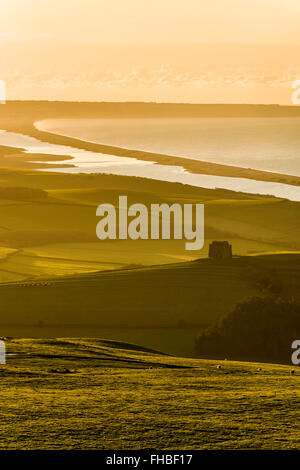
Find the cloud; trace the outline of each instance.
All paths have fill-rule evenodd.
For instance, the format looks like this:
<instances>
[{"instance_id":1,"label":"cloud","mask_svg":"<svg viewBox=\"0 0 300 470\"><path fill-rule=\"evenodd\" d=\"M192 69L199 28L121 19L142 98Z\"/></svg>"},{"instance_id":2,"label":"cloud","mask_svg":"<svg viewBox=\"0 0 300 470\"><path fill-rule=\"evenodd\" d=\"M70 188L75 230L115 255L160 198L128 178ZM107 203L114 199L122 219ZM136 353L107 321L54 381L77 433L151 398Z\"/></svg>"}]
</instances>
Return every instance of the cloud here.
<instances>
[{"instance_id":1,"label":"cloud","mask_svg":"<svg viewBox=\"0 0 300 470\"><path fill-rule=\"evenodd\" d=\"M74 88L99 87L167 87L222 87L226 86L239 87L253 87L257 86L282 87L291 87L291 82L295 79L300 77L300 67L292 71L289 69L285 70L279 75L268 73L238 72L234 72L227 70L215 72L197 73L190 71L179 72L175 70L170 66L163 63L160 67L152 70L140 67L133 67L126 73L106 68L100 68L87 72L81 72L77 74L59 74L52 70L34 73L26 74L18 72L8 72L3 74L0 78L6 80L8 86L28 88L34 87L49 88L53 89L70 87Z\"/></svg>"}]
</instances>

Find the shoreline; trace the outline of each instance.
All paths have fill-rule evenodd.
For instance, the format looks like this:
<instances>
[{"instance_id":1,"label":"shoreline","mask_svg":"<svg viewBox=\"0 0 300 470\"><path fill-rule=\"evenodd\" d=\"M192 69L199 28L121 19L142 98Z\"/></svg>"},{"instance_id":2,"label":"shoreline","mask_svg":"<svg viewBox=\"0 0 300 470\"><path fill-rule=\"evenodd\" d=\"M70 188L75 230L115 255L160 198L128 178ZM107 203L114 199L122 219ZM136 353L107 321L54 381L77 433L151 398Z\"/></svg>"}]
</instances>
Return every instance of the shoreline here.
<instances>
[{"instance_id":1,"label":"shoreline","mask_svg":"<svg viewBox=\"0 0 300 470\"><path fill-rule=\"evenodd\" d=\"M166 157L171 159L170 165L164 165L157 161L157 158L151 158L149 162L133 157L120 157L113 153L107 161L102 158L107 159L109 154L102 152L97 152L80 148L74 145L58 145L24 134L7 131L0 131L8 134L8 140L4 140L3 153L0 159L6 168L9 159L15 168L20 168L20 157L23 158L23 169L35 169L41 172L91 174L114 175L144 178L164 182L179 183L190 186L209 189L224 189L239 193L268 196L300 202L300 195L298 185L294 185L241 177L224 176L193 172L185 169L184 165L178 166L177 162L189 160L175 157ZM56 161L62 161L60 167L52 163ZM79 140L84 145L89 146L89 142ZM50 133L54 138L64 136ZM28 155L28 159L24 161L24 155ZM45 143L43 151L41 145ZM151 168L149 173L146 167ZM100 156L100 160L94 159Z\"/></svg>"},{"instance_id":2,"label":"shoreline","mask_svg":"<svg viewBox=\"0 0 300 470\"><path fill-rule=\"evenodd\" d=\"M274 170L261 167L262 168L252 167L250 166L224 162L215 160L200 160L192 156L188 156L181 152L174 154L167 151L157 149L155 150L145 147L143 148L132 144L128 145L120 145L113 142L102 142L99 140L87 137L80 137L74 133L69 134L64 131L64 127L62 125L60 130L59 121L77 121L77 118L69 119L58 119L44 119L40 121L34 121L34 126L37 131L75 140L83 143L94 144L106 147L117 149L121 151L140 153L157 157L158 158L167 157L172 159L176 166L176 159L180 160L178 165L184 167L185 170L190 171L187 167L187 162L190 161L195 165L195 171L190 173L196 173L201 174L205 172L199 172L196 167L198 162L202 166L207 164L212 165L216 165L220 168L227 168L231 170L242 170L259 172L268 175L289 178L300 178L300 174L296 174L292 172L287 173L283 170ZM98 121L98 119L79 119L79 121ZM99 119L102 121L112 121L115 119ZM55 125L55 121L58 121L58 130ZM50 126L52 121L54 123L54 127ZM153 163L160 163L159 160ZM166 118L167 120L171 120L170 118ZM184 118L188 120L190 118ZM119 121L122 119L116 119Z\"/></svg>"},{"instance_id":3,"label":"shoreline","mask_svg":"<svg viewBox=\"0 0 300 470\"><path fill-rule=\"evenodd\" d=\"M122 118L157 118L178 117L182 118L203 117L240 117L264 117L277 118L281 117L300 118L300 107L292 106L268 105L223 105L155 103L129 102L103 102L17 101L9 101L1 110L0 127L9 132L22 133L46 143L61 145L94 152L152 162L162 165L182 167L191 174L198 174L237 178L300 186L300 177L268 171L251 169L234 166L196 160L182 157L139 150L132 150L119 147L96 143L39 130L35 128L35 123L41 121L49 119L88 119L99 118L103 119Z\"/></svg>"},{"instance_id":4,"label":"shoreline","mask_svg":"<svg viewBox=\"0 0 300 470\"><path fill-rule=\"evenodd\" d=\"M85 140L67 136L60 134L40 130L35 127L36 123L34 121L28 135L44 142L60 145L68 146L98 153L102 153L119 157L132 158L157 164L168 166L182 167L191 174L201 174L227 177L251 179L252 180L286 184L296 186L300 186L300 177L267 171L257 170L196 160L163 154L138 150L134 150L102 144L95 143Z\"/></svg>"}]
</instances>

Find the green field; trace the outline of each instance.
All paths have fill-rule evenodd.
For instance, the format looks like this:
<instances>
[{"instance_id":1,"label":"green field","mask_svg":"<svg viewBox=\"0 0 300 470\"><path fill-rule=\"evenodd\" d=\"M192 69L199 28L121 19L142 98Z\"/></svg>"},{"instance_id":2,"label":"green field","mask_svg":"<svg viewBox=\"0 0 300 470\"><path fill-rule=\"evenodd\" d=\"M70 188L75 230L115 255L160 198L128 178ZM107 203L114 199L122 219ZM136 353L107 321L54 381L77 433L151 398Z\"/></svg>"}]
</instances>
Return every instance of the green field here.
<instances>
[{"instance_id":1,"label":"green field","mask_svg":"<svg viewBox=\"0 0 300 470\"><path fill-rule=\"evenodd\" d=\"M299 373L291 376L289 366L224 361L220 362L172 357L127 344L91 339L67 339L33 340L28 339L8 340L6 349L13 355L8 357L6 366L0 366L1 416L0 449L116 449L120 450L139 449L210 449L298 449L300 444L297 410L299 400Z\"/></svg>"},{"instance_id":2,"label":"green field","mask_svg":"<svg viewBox=\"0 0 300 470\"><path fill-rule=\"evenodd\" d=\"M2 313L1 318L2 330L5 335L5 326L18 325L37 325L42 323L44 328L62 325L82 326L141 328L189 326L201 326L209 324L232 310L237 303L255 296L266 294L257 281L258 277L275 275L288 295L299 298L300 262L300 254L239 257L224 261L217 261L206 259L190 262L143 268L131 268L92 274L58 278L50 278L45 282L37 281L12 283L0 286L1 305Z\"/></svg>"},{"instance_id":3,"label":"green field","mask_svg":"<svg viewBox=\"0 0 300 470\"><path fill-rule=\"evenodd\" d=\"M300 228L299 203L268 197L248 195L222 190L206 190L177 184L165 183L134 178L99 175L64 175L41 173L31 170L1 169L0 174L0 188L30 188L43 190L49 196L42 198L22 199L19 195L17 199L0 198L1 215L0 220L0 282L24 280L34 278L58 276L123 268L134 265L144 266L165 264L207 257L209 243L213 239L227 239L232 242L234 255L247 255L263 253L290 252L299 250ZM199 252L186 251L184 241L165 240L111 241L100 242L96 237L96 207L103 202L117 204L119 194L126 194L130 203L141 202L149 206L152 203L205 203L205 248ZM8 256L3 256L7 249L16 250Z\"/></svg>"},{"instance_id":4,"label":"green field","mask_svg":"<svg viewBox=\"0 0 300 470\"><path fill-rule=\"evenodd\" d=\"M123 176L86 174L60 174L36 171L40 164L32 162L43 157L23 153L22 149L0 148L0 324L4 335L25 327L31 332L38 327L41 334L47 336L56 328L166 328L193 328L198 329L215 321L232 310L237 303L254 296L267 294L257 280L276 274L288 295L298 298L300 237L299 203L273 197L245 194L220 189L210 190L179 184ZM128 204L142 203L148 206L154 203L203 203L205 207L205 246L200 252L185 251L185 240L132 240L99 241L96 237L96 207L103 202L117 206L119 195L128 195ZM33 135L33 121L49 117L67 116L71 112L87 114L111 112L112 107L94 107L86 104L70 105L11 103L3 109L0 123L3 128ZM232 244L235 257L230 262L220 263L207 259L209 243L213 240L227 240ZM45 134L44 138L76 146L79 142ZM258 173L254 177L284 182L284 176ZM128 106L132 112L142 112L140 107ZM219 174L220 168L211 168L212 174ZM297 185L299 180L285 181ZM233 175L229 166L226 171Z\"/></svg>"},{"instance_id":5,"label":"green field","mask_svg":"<svg viewBox=\"0 0 300 470\"><path fill-rule=\"evenodd\" d=\"M233 245L234 254L242 256L256 254L300 251L300 232L299 203L270 197L257 196L218 189L212 190L191 187L184 185L122 176L86 174L59 174L36 171L48 166L38 162L52 160L53 164L62 157L48 155L28 154L21 149L0 146L0 282L47 278L55 275L59 277L138 266L162 265L207 257L210 240L229 240ZM175 105L162 105L139 103L66 103L36 102L9 102L1 108L0 128L15 132L20 132L49 142L73 146L93 151L157 161L163 164L180 164L180 159L103 146L38 131L34 126L35 121L50 118L138 117L199 116L298 116L298 111L295 107ZM127 195L129 204L142 202L148 206L153 203L205 203L205 248L199 252L185 252L184 242L170 241L101 242L96 239L96 207L103 202L117 205L119 195ZM299 185L299 178L286 175L277 174L184 159L184 164L193 165L188 170L201 173L243 177ZM43 197L36 195L24 198L17 190L15 199L11 191L5 197L6 188L24 188L44 191ZM6 249L16 250L4 256Z\"/></svg>"},{"instance_id":6,"label":"green field","mask_svg":"<svg viewBox=\"0 0 300 470\"><path fill-rule=\"evenodd\" d=\"M193 328L197 329L213 322L233 309L236 303L264 293L255 280L257 273L261 276L270 271L280 271L281 282L288 285L289 295L298 296L300 236L299 203L275 198L244 194L223 190L209 190L182 185L122 176L42 173L32 169L1 168L0 173L0 263L1 327L4 334L20 327L40 327L40 334L48 336L54 328L64 327L131 328ZM96 237L96 207L103 202L117 205L119 194L127 195L129 204L139 202L149 205L153 203L205 203L205 246L200 252L186 251L184 240L132 240L99 241ZM217 263L207 259L209 243L213 240L229 240L233 246L234 259L224 263Z\"/></svg>"},{"instance_id":7,"label":"green field","mask_svg":"<svg viewBox=\"0 0 300 470\"><path fill-rule=\"evenodd\" d=\"M236 304L256 296L300 300L300 203L272 197L245 194L219 189L211 190L145 179L111 175L63 174L37 171L47 165L35 161L53 160L53 166L58 157L24 154L22 149L0 148L0 327L7 349L7 364L0 365L1 417L0 448L11 449L273 449L299 449L298 417L296 411L299 401L299 372L291 373L291 367L285 365L194 359L196 337L200 330L235 310ZM200 252L185 251L185 240L129 240L99 241L96 237L96 209L99 204L110 203L117 206L119 195L128 195L128 204L179 203L205 203L205 246ZM58 117L141 117L186 112L205 113L212 108L135 104L11 103L1 108L0 128L19 132L56 143L99 151L100 146L39 132L32 126L35 120ZM299 185L298 177L190 161L190 172L242 177ZM220 107L214 112L253 115L294 115L296 108L264 107ZM232 244L234 257L227 260L208 260L208 246L212 240L227 240ZM152 160L154 155L121 149L101 148L108 153ZM174 164L167 155L156 159L162 164ZM152 349L175 354L170 356ZM266 337L273 331L266 328Z\"/></svg>"}]
</instances>

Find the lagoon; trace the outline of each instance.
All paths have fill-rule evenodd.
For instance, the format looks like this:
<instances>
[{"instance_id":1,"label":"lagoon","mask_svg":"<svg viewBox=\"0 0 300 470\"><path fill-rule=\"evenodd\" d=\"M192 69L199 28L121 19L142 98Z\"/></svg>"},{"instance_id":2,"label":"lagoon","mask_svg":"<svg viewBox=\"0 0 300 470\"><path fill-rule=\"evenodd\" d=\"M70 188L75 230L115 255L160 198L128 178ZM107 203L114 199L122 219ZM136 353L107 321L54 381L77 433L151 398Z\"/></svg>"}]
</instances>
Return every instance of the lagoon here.
<instances>
[{"instance_id":1,"label":"lagoon","mask_svg":"<svg viewBox=\"0 0 300 470\"><path fill-rule=\"evenodd\" d=\"M48 171L64 173L92 173L122 175L159 180L169 182L175 182L210 189L220 188L240 192L254 194L269 195L294 201L300 201L300 187L292 185L280 183L261 181L257 181L252 179L232 177L190 173L182 166L156 164L155 162L139 160L135 158L122 157L96 152L89 151L73 147L63 145L59 145L40 141L36 138L17 133L0 130L0 145L20 148L24 149L27 154L36 153L48 155L56 155L72 157L72 160L67 159L54 163L57 165L54 169L52 166L47 169L42 169L39 171ZM62 165L73 165L67 168ZM41 123L37 127L41 130ZM49 163L53 164L50 158Z\"/></svg>"}]
</instances>

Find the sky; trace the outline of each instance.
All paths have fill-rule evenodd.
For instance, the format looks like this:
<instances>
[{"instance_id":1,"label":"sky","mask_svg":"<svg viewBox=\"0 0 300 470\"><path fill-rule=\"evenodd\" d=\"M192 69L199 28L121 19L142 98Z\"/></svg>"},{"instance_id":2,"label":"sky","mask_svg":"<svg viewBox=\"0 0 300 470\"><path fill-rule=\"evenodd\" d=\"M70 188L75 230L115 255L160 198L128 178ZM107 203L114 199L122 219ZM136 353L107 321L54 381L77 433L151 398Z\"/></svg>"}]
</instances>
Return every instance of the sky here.
<instances>
[{"instance_id":1,"label":"sky","mask_svg":"<svg viewBox=\"0 0 300 470\"><path fill-rule=\"evenodd\" d=\"M300 78L300 0L17 0L0 0L0 80L5 80L8 99L51 99L110 101L138 100L147 101L201 102L235 102L291 104L291 82Z\"/></svg>"}]
</instances>

